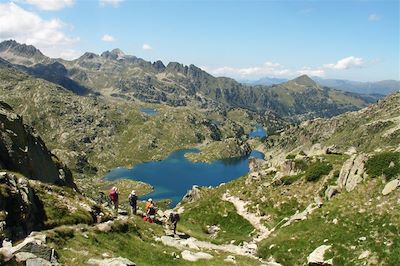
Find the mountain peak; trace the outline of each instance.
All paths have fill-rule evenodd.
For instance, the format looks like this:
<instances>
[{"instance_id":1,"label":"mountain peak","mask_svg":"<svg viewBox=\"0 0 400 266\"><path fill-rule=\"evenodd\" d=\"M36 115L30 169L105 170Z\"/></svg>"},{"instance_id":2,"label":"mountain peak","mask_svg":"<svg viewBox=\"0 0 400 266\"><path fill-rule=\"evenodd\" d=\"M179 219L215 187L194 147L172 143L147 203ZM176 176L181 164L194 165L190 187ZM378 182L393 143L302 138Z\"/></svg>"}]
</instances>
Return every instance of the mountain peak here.
<instances>
[{"instance_id":1,"label":"mountain peak","mask_svg":"<svg viewBox=\"0 0 400 266\"><path fill-rule=\"evenodd\" d=\"M304 74L290 81L297 83L295 84L303 85L309 87L315 87L319 85L312 79L307 75Z\"/></svg>"},{"instance_id":2,"label":"mountain peak","mask_svg":"<svg viewBox=\"0 0 400 266\"><path fill-rule=\"evenodd\" d=\"M6 52L14 54L20 56L31 57L36 56L45 57L40 50L33 46L34 45L21 44L14 40L7 40L0 43L0 52Z\"/></svg>"},{"instance_id":3,"label":"mountain peak","mask_svg":"<svg viewBox=\"0 0 400 266\"><path fill-rule=\"evenodd\" d=\"M101 57L108 58L108 59L112 59L116 60L124 58L126 56L124 52L120 49L118 48L116 48L110 51L106 51L101 54Z\"/></svg>"}]
</instances>

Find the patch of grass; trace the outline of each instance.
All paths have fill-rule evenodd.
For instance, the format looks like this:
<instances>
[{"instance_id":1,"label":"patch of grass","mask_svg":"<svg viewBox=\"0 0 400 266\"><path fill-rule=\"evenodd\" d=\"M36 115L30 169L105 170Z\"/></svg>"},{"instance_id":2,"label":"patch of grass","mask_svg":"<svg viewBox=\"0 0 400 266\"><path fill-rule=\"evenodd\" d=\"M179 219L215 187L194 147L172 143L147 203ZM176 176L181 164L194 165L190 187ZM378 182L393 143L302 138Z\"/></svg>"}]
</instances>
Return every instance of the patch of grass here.
<instances>
[{"instance_id":1,"label":"patch of grass","mask_svg":"<svg viewBox=\"0 0 400 266\"><path fill-rule=\"evenodd\" d=\"M327 175L329 174L332 169L333 169L331 164L325 162L317 161L310 165L306 171L305 176L306 180L309 181L314 181L312 182L319 180L322 176Z\"/></svg>"},{"instance_id":2,"label":"patch of grass","mask_svg":"<svg viewBox=\"0 0 400 266\"><path fill-rule=\"evenodd\" d=\"M254 229L252 225L246 220L244 218L237 214L235 207L231 203L221 200L221 194L216 191L211 192L203 192L205 193L200 200L192 204L188 205L189 206L181 216L181 220L178 224L178 229L203 240L211 241L218 244L229 242L234 239L238 243L244 241L248 241L251 233ZM218 225L221 229L215 239L211 239L210 236L206 232L207 225Z\"/></svg>"},{"instance_id":3,"label":"patch of grass","mask_svg":"<svg viewBox=\"0 0 400 266\"><path fill-rule=\"evenodd\" d=\"M374 155L367 161L365 165L367 174L372 177L385 176L386 180L390 180L399 175L400 173L400 152L383 152Z\"/></svg>"}]
</instances>

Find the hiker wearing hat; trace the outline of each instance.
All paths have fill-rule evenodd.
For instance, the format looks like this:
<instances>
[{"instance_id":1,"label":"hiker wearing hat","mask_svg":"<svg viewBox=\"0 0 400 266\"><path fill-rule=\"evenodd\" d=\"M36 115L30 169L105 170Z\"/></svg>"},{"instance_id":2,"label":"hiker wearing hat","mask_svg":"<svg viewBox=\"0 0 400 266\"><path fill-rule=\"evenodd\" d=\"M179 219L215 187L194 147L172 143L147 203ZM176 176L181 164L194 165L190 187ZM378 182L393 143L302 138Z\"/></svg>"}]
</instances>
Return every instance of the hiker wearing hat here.
<instances>
[{"instance_id":1,"label":"hiker wearing hat","mask_svg":"<svg viewBox=\"0 0 400 266\"><path fill-rule=\"evenodd\" d=\"M133 191L132 189L132 191L129 196L128 198L129 200L129 204L131 208L131 213L132 215L136 215L137 209L137 196L134 189Z\"/></svg>"}]
</instances>

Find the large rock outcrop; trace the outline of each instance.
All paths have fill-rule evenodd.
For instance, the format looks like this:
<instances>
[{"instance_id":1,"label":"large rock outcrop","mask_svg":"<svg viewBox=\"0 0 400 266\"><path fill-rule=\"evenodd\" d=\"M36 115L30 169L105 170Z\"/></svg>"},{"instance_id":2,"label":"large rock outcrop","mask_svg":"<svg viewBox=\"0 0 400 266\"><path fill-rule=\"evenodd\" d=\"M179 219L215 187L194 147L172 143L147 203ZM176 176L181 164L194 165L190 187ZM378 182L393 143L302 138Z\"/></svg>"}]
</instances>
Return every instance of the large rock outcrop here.
<instances>
[{"instance_id":1,"label":"large rock outcrop","mask_svg":"<svg viewBox=\"0 0 400 266\"><path fill-rule=\"evenodd\" d=\"M17 177L16 175L4 172L0 172L0 241L6 238L12 240L21 239L31 232L31 231L41 229L45 218L45 214L42 203L30 186L28 180L24 177Z\"/></svg>"},{"instance_id":2,"label":"large rock outcrop","mask_svg":"<svg viewBox=\"0 0 400 266\"><path fill-rule=\"evenodd\" d=\"M0 102L0 168L18 172L29 178L52 184L75 187L70 170L65 166L47 149L45 144L32 127L24 124L22 117L14 113L11 107L7 103Z\"/></svg>"},{"instance_id":3,"label":"large rock outcrop","mask_svg":"<svg viewBox=\"0 0 400 266\"><path fill-rule=\"evenodd\" d=\"M338 184L340 189L345 189L349 192L353 190L357 185L359 183L363 181L366 175L364 168L365 163L368 159L367 155L363 154L354 155L344 163L339 176L338 180Z\"/></svg>"}]
</instances>

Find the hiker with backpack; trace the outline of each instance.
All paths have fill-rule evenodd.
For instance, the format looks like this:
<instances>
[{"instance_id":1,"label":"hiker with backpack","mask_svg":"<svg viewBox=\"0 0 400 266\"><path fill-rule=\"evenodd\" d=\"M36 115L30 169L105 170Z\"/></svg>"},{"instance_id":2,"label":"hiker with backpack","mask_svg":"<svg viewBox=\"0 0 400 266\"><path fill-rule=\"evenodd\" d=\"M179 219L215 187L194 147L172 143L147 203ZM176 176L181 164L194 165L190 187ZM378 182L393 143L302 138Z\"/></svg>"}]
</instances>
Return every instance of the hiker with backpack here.
<instances>
[{"instance_id":1,"label":"hiker with backpack","mask_svg":"<svg viewBox=\"0 0 400 266\"><path fill-rule=\"evenodd\" d=\"M138 199L136 194L134 189L133 191L132 189L132 191L129 196L128 198L130 207L131 207L131 213L132 215L136 215L137 211L137 199Z\"/></svg>"},{"instance_id":2,"label":"hiker with backpack","mask_svg":"<svg viewBox=\"0 0 400 266\"><path fill-rule=\"evenodd\" d=\"M169 216L169 221L173 227L174 236L176 233L177 223L179 222L180 218L179 214L177 213L171 212Z\"/></svg>"},{"instance_id":3,"label":"hiker with backpack","mask_svg":"<svg viewBox=\"0 0 400 266\"><path fill-rule=\"evenodd\" d=\"M146 207L145 205L146 211L146 217L145 215L144 220L149 222L152 223L155 221L155 217L157 210L152 199L150 197L146 203Z\"/></svg>"},{"instance_id":4,"label":"hiker with backpack","mask_svg":"<svg viewBox=\"0 0 400 266\"><path fill-rule=\"evenodd\" d=\"M112 187L109 193L109 197L111 201L114 206L114 208L117 214L118 212L118 201L119 193L118 188L114 187Z\"/></svg>"}]
</instances>

